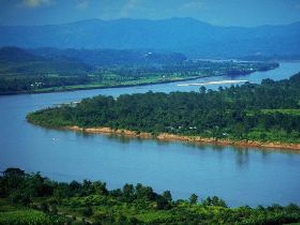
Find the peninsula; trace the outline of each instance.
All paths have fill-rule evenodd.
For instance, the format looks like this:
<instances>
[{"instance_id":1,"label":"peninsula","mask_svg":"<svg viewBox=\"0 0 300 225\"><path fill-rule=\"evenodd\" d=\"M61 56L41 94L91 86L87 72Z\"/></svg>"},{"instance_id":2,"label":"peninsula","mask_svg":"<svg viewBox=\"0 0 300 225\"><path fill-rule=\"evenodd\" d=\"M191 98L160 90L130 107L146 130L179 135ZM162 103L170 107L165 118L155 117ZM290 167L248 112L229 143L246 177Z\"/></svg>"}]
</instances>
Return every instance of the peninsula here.
<instances>
[{"instance_id":1,"label":"peninsula","mask_svg":"<svg viewBox=\"0 0 300 225\"><path fill-rule=\"evenodd\" d=\"M218 144L230 144L242 146L294 149L300 150L300 89L300 72L287 80L275 81L269 79L263 80L261 84L246 83L240 86L232 86L228 88L219 87L218 91L207 90L204 86L200 87L199 92L174 92L169 94L148 92L144 94L122 95L115 99L109 96L98 96L83 100L76 104L67 104L42 110L28 114L27 119L31 123L45 127L61 129L71 129L85 132L117 134L141 137L153 137L161 139L211 143Z\"/></svg>"}]
</instances>

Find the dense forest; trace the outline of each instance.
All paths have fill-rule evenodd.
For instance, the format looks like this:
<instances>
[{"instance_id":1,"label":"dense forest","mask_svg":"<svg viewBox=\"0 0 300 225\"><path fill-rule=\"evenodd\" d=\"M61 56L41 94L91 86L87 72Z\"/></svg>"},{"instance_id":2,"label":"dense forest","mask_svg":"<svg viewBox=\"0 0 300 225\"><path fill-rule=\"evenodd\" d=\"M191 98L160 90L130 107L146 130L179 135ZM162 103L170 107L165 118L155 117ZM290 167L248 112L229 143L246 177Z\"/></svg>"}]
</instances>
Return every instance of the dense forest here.
<instances>
[{"instance_id":1,"label":"dense forest","mask_svg":"<svg viewBox=\"0 0 300 225\"><path fill-rule=\"evenodd\" d=\"M300 72L289 79L278 81L266 79L260 84L247 83L243 85L224 88L220 87L217 91L208 90L203 86L196 92L185 93L181 92L174 92L169 94L148 92L144 94L122 95L115 99L108 96L98 96L83 100L75 105L66 104L59 107L53 107L32 113L27 116L28 121L38 125L55 128L61 128L75 125L83 128L94 127L109 127L113 129L122 129L131 130L137 133L144 132L151 133L154 137L160 133L167 133L194 137L198 136L219 139L269 142L300 143Z\"/></svg>"},{"instance_id":2,"label":"dense forest","mask_svg":"<svg viewBox=\"0 0 300 225\"><path fill-rule=\"evenodd\" d=\"M208 224L224 224L271 225L288 224L300 222L300 207L292 203L286 206L282 206L275 204L268 206L259 206L255 209L248 206L243 206L236 208L229 208L223 200L216 196L210 197L198 196L195 194L191 194L188 200L174 200L170 191L166 190L161 194L156 193L151 187L140 184L126 184L121 188L110 190L107 189L106 184L100 181L93 181L85 180L82 182L73 181L69 183L53 181L43 176L39 173L26 173L22 170L18 168L7 168L0 176L0 224L5 225L68 225L93 224L98 225L103 224L108 225L113 224L117 225L136 224L152 225L157 224Z\"/></svg>"},{"instance_id":3,"label":"dense forest","mask_svg":"<svg viewBox=\"0 0 300 225\"><path fill-rule=\"evenodd\" d=\"M253 72L273 69L279 66L277 63L261 62L210 61L188 60L185 55L178 53L161 51L141 50L111 50L107 49L95 50L87 50L69 49L61 50L52 48L30 49L22 49L15 47L5 47L0 49L0 94L30 93L60 91L79 89L98 88L129 85L136 85L168 82L180 80L191 79L206 76L212 76L228 74L233 76L238 75L248 74Z\"/></svg>"}]
</instances>

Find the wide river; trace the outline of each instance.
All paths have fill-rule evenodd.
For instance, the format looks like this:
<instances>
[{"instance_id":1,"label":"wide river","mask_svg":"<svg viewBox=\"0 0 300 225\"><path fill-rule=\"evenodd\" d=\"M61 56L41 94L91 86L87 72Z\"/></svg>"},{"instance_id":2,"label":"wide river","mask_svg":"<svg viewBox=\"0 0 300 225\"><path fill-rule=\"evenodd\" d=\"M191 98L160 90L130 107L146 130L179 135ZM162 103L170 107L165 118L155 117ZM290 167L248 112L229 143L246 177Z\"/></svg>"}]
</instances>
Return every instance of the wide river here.
<instances>
[{"instance_id":1,"label":"wide river","mask_svg":"<svg viewBox=\"0 0 300 225\"><path fill-rule=\"evenodd\" d=\"M248 148L223 147L208 145L196 145L178 142L162 142L154 140L147 140L131 139L101 135L90 135L67 131L50 130L28 124L25 119L27 113L35 110L62 103L74 101L100 94L116 96L126 93L142 93L150 90L163 92L180 91L197 91L199 87L192 86L184 87L178 87L176 82L171 84L154 85L135 87L102 89L59 93L33 94L6 96L0 96L0 172L9 167L18 167L30 172L36 172L40 171L42 175L59 181L84 180L82 179L99 180L106 182L109 189L120 188L126 183L151 185L158 194L166 190L170 190L174 199L182 198L186 199L193 193L197 194L200 199L210 196L216 195L222 198L231 206L249 205L254 207L258 205L269 205L275 203L285 205L292 202L300 205L300 154L294 151L267 150ZM219 77L203 78L193 82L202 82L226 79L246 79L252 82L259 83L262 79L269 78L276 80L285 79L300 71L300 62L296 63L281 63L280 68L266 72L258 72L242 77ZM209 85L205 88L217 89L219 85Z\"/></svg>"}]
</instances>

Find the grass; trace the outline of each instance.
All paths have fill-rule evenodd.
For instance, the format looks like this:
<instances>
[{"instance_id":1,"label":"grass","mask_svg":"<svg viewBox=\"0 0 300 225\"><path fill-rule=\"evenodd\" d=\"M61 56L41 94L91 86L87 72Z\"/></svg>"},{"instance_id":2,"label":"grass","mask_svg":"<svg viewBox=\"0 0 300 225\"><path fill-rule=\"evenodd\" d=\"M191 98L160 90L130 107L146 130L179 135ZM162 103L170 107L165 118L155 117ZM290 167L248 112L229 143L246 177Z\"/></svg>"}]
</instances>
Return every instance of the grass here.
<instances>
[{"instance_id":1,"label":"grass","mask_svg":"<svg viewBox=\"0 0 300 225\"><path fill-rule=\"evenodd\" d=\"M278 113L290 115L295 115L299 116L300 114L300 109L262 109L261 112L265 114L274 114Z\"/></svg>"}]
</instances>

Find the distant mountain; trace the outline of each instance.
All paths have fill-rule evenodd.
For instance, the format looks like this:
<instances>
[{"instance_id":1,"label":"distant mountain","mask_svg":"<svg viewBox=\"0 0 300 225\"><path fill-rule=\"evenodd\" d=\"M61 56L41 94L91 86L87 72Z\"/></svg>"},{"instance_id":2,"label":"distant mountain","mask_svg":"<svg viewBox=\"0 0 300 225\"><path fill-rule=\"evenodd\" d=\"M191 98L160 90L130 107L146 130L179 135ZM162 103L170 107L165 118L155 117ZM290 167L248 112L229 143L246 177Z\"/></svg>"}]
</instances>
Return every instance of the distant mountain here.
<instances>
[{"instance_id":1,"label":"distant mountain","mask_svg":"<svg viewBox=\"0 0 300 225\"><path fill-rule=\"evenodd\" d=\"M300 22L288 25L274 26L264 26L252 28L232 27L225 27L215 26L189 18L175 18L171 19L154 21L150 20L144 20L122 19L109 21L95 20L87 20L74 23L58 25L36 26L17 26L13 27L5 26L0 27L0 46L16 46L28 48L53 47L63 49L67 48L108 49L156 49L179 52L195 57L240 57L261 55L266 56L282 56L299 55L300 49Z\"/></svg>"}]
</instances>

